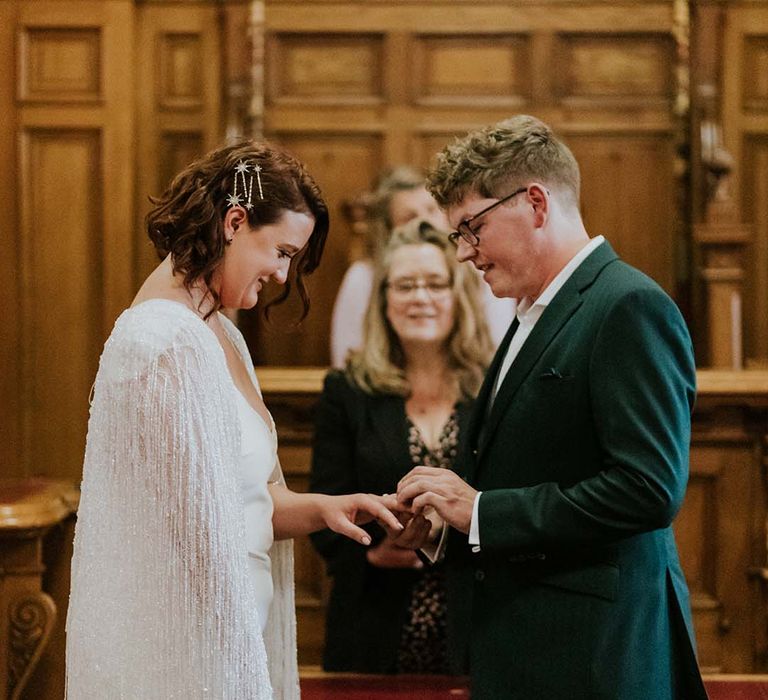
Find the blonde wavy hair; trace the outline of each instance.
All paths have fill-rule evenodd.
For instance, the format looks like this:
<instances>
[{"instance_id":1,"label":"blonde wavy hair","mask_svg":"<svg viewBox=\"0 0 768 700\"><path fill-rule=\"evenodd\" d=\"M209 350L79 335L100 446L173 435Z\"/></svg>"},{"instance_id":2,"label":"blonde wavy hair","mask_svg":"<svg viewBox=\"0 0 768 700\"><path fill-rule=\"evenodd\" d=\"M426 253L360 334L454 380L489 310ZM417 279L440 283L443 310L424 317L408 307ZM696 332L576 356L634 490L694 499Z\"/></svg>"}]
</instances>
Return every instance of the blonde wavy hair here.
<instances>
[{"instance_id":1,"label":"blonde wavy hair","mask_svg":"<svg viewBox=\"0 0 768 700\"><path fill-rule=\"evenodd\" d=\"M476 396L493 353L492 341L480 299L480 280L471 268L457 262L446 232L440 231L427 221L416 219L395 229L375 261L373 290L364 322L364 340L362 349L351 354L347 363L347 371L351 379L367 394L384 394L408 397L412 391L406 375L405 356L398 337L387 318L387 284L393 253L403 246L428 244L440 249L450 273L454 305L454 323L445 348L449 365L458 386L460 396L465 399Z\"/></svg>"}]
</instances>

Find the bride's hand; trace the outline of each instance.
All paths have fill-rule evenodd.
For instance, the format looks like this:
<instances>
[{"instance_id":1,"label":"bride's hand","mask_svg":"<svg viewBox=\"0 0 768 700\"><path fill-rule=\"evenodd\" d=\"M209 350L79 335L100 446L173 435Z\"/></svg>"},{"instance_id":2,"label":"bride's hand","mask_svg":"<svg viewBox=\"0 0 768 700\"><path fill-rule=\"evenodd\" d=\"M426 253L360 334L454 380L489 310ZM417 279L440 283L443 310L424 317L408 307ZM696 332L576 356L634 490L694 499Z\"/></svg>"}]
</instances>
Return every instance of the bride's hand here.
<instances>
[{"instance_id":1,"label":"bride's hand","mask_svg":"<svg viewBox=\"0 0 768 700\"><path fill-rule=\"evenodd\" d=\"M321 508L321 516L327 527L333 530L367 546L371 541L369 534L358 526L376 520L388 531L400 533L404 528L396 516L388 509L386 497L358 493L354 494L338 496L327 496Z\"/></svg>"}]
</instances>

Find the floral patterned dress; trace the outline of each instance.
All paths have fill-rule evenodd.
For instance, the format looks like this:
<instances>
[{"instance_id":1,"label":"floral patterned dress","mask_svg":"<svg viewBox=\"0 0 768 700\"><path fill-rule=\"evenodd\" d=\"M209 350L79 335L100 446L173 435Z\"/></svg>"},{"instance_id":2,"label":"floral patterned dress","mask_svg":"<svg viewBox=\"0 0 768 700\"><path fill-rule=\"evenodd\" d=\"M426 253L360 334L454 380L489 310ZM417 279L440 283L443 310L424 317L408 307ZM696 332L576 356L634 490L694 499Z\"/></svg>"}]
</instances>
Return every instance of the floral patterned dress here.
<instances>
[{"instance_id":1,"label":"floral patterned dress","mask_svg":"<svg viewBox=\"0 0 768 700\"><path fill-rule=\"evenodd\" d=\"M447 639L446 592L443 567L439 564L428 568L414 586L401 636L397 660L397 673L425 673L450 674ZM455 460L458 441L458 415L455 409L443 428L436 447L432 451L427 447L417 427L407 418L409 431L408 440L410 453L413 464L441 468L450 468Z\"/></svg>"}]
</instances>

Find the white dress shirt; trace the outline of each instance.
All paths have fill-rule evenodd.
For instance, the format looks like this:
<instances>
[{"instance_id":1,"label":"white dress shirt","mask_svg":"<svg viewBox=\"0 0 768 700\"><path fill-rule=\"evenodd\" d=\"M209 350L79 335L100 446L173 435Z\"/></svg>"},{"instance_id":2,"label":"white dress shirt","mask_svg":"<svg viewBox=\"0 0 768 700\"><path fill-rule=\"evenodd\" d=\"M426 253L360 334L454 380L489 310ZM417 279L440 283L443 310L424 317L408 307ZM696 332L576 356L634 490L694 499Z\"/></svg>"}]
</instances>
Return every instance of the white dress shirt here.
<instances>
[{"instance_id":1,"label":"white dress shirt","mask_svg":"<svg viewBox=\"0 0 768 700\"><path fill-rule=\"evenodd\" d=\"M589 241L585 246L576 253L544 290L534 302L528 296L519 301L516 314L519 324L511 341L498 373L490 399L491 405L495 398L499 389L511 366L534 327L551 301L566 282L586 258L605 240L603 236L597 236ZM474 501L468 543L473 546L473 551L480 551L479 512L479 503L482 492L478 492Z\"/></svg>"}]
</instances>

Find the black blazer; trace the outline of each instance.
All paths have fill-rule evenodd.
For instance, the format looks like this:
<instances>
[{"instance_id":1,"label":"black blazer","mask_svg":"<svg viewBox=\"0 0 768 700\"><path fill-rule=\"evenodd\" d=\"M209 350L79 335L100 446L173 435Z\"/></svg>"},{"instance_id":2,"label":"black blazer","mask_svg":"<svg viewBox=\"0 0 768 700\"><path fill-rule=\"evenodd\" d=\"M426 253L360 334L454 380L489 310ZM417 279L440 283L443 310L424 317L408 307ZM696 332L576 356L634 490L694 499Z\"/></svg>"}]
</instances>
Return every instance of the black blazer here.
<instances>
[{"instance_id":1,"label":"black blazer","mask_svg":"<svg viewBox=\"0 0 768 700\"><path fill-rule=\"evenodd\" d=\"M327 376L316 410L310 490L317 493L338 494L365 492L380 494L394 492L398 482L413 466L408 449L408 432L404 399L396 396L371 396L361 390L341 371L331 371ZM326 619L326 635L323 665L326 670L377 673L392 673L396 671L397 652L412 588L423 572L416 570L381 569L368 564L363 546L328 530L311 535L312 543L325 560L333 583ZM449 649L456 674L463 671L463 653L456 641L465 633L457 637L453 630L462 625L458 604L454 604L449 592ZM459 428L459 454L467 427L470 404L461 402L458 406ZM374 525L370 528L374 544L383 537L382 529Z\"/></svg>"}]
</instances>

